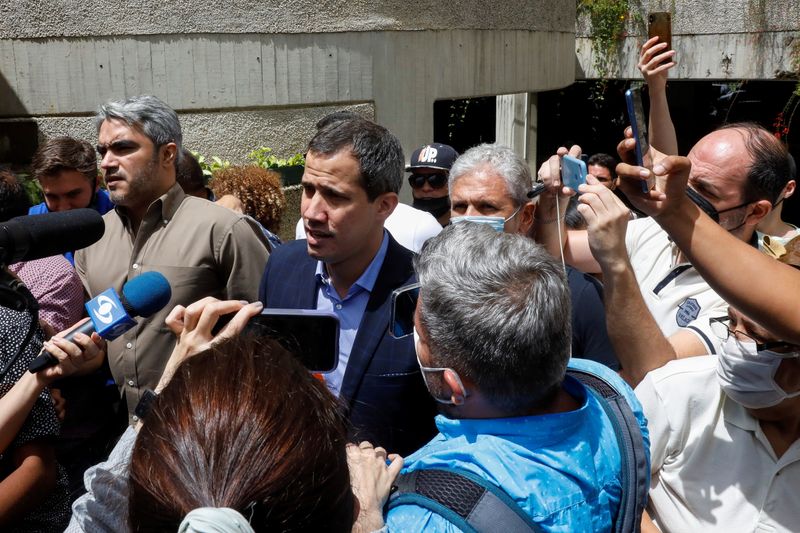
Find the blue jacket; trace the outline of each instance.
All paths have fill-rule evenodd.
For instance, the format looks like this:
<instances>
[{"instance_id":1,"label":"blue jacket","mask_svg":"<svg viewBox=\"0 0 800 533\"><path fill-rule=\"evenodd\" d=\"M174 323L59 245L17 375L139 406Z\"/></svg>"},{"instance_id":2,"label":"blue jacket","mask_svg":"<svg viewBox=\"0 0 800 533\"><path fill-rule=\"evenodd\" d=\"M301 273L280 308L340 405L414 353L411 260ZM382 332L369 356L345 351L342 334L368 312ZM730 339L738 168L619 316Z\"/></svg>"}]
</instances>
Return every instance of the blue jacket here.
<instances>
[{"instance_id":1,"label":"blue jacket","mask_svg":"<svg viewBox=\"0 0 800 533\"><path fill-rule=\"evenodd\" d=\"M435 435L434 417L436 413L435 403L427 391L417 363L413 338L395 339L388 334L391 311L391 294L393 290L416 281L412 264L413 253L399 245L390 235L387 254L370 297L356 336L342 383L341 396L353 427L353 440L368 440L387 449L391 453L408 454L418 449ZM268 261L261 284L259 296L266 308L315 309L318 289L315 273L317 261L308 255L306 240L288 242L274 249Z\"/></svg>"},{"instance_id":2,"label":"blue jacket","mask_svg":"<svg viewBox=\"0 0 800 533\"><path fill-rule=\"evenodd\" d=\"M405 459L403 473L430 468L458 468L478 475L500 487L547 533L589 532L610 531L619 508L622 490L621 479L621 455L612 423L595 396L578 380L567 375L563 387L582 404L576 411L544 415L494 419L452 419L442 416L435 418L440 432L429 444ZM461 531L441 516L417 505L403 504L389 510L386 523L390 532L420 531L441 532ZM631 390L616 373L593 361L572 359L568 367L592 371L611 383L624 395L636 417L644 437L644 444L649 463L649 441L646 423L641 406Z\"/></svg>"}]
</instances>

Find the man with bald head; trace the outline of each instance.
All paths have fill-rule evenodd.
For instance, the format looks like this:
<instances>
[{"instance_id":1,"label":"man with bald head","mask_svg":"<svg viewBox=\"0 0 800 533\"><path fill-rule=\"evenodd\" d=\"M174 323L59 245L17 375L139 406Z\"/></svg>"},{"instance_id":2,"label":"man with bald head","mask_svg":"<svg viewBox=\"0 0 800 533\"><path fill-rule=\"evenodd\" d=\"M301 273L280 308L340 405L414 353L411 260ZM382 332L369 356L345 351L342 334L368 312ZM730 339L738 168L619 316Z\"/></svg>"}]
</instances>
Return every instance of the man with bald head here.
<instances>
[{"instance_id":1,"label":"man with bald head","mask_svg":"<svg viewBox=\"0 0 800 533\"><path fill-rule=\"evenodd\" d=\"M649 371L676 357L719 353L719 343L710 330L709 318L726 315L727 305L707 284L655 221L647 218L628 222L628 210L612 196L597 188L602 186L590 177L589 185L581 187L581 213L587 218L588 230L566 232L564 252L566 259L576 266L590 272L603 271L609 332L617 353L630 381L637 382ZM732 235L757 247L755 227L770 211L786 184L789 175L787 149L768 131L754 124L744 123L730 125L710 133L698 141L687 156L692 164L686 194L702 209ZM552 250L558 250L557 224L552 224L536 234ZM548 179L557 172L558 156L554 156L540 168L540 175ZM555 215L555 195L544 194L538 210ZM564 207L568 197L561 195L558 200ZM662 353L657 360L649 355Z\"/></svg>"}]
</instances>

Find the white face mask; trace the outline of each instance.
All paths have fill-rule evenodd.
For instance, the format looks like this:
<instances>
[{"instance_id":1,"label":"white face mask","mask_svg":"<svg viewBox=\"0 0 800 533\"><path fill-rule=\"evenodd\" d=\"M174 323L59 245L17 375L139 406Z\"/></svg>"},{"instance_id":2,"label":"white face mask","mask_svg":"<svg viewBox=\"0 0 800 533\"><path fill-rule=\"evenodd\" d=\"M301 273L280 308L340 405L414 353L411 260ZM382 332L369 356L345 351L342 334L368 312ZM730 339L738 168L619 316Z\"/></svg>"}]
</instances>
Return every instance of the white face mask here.
<instances>
[{"instance_id":1,"label":"white face mask","mask_svg":"<svg viewBox=\"0 0 800 533\"><path fill-rule=\"evenodd\" d=\"M722 347L718 360L717 372L720 385L728 397L747 408L756 409L770 407L778 404L788 398L800 396L800 391L787 393L775 382L774 377L777 370L783 359L769 350L758 351L755 342L747 342L738 340L734 335L730 335Z\"/></svg>"},{"instance_id":2,"label":"white face mask","mask_svg":"<svg viewBox=\"0 0 800 533\"><path fill-rule=\"evenodd\" d=\"M452 368L446 368L426 367L422 365L419 356L419 346L420 338L415 327L414 327L413 331L415 346L415 351L417 355L417 359L426 387L431 395L437 402L448 405L456 405L449 396L444 398L438 397L431 388L427 375L428 373L443 372L446 370L453 372L454 376L462 390L465 390L465 397L467 396L466 391L457 373Z\"/></svg>"}]
</instances>

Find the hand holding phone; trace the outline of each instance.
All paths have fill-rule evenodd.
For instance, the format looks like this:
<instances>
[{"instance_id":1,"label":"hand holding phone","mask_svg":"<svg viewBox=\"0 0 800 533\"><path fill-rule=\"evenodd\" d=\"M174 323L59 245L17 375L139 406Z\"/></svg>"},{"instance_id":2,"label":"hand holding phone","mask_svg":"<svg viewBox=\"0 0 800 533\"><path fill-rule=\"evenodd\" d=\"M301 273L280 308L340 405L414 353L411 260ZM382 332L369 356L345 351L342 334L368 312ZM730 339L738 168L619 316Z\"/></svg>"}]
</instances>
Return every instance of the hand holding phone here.
<instances>
[{"instance_id":1,"label":"hand holding phone","mask_svg":"<svg viewBox=\"0 0 800 533\"><path fill-rule=\"evenodd\" d=\"M561 180L563 185L577 192L580 185L586 183L587 167L585 162L580 159L567 155L562 157L561 174Z\"/></svg>"}]
</instances>

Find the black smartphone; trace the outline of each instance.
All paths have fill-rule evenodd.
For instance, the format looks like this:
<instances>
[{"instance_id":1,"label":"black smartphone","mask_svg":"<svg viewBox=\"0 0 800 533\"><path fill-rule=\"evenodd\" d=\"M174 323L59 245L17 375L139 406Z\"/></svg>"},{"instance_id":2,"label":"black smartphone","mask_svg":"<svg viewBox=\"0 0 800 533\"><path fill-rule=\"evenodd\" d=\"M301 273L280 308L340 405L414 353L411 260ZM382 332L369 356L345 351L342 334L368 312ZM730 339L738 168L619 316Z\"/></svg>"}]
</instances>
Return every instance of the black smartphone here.
<instances>
[{"instance_id":1,"label":"black smartphone","mask_svg":"<svg viewBox=\"0 0 800 533\"><path fill-rule=\"evenodd\" d=\"M334 313L315 310L289 309L264 309L261 314L251 318L245 328L244 333L267 336L276 339L286 349L296 355L305 367L312 372L321 373L331 372L337 367L339 358L339 319Z\"/></svg>"},{"instance_id":2,"label":"black smartphone","mask_svg":"<svg viewBox=\"0 0 800 533\"><path fill-rule=\"evenodd\" d=\"M671 36L671 14L668 12L651 12L648 17L648 39L658 36L659 42L663 42L667 43L667 48L661 51L662 53L672 49Z\"/></svg>"},{"instance_id":3,"label":"black smartphone","mask_svg":"<svg viewBox=\"0 0 800 533\"><path fill-rule=\"evenodd\" d=\"M414 321L414 315L417 303L419 292L419 283L414 283L394 290L391 297L391 310L390 335L396 338L403 338L413 333Z\"/></svg>"}]
</instances>

